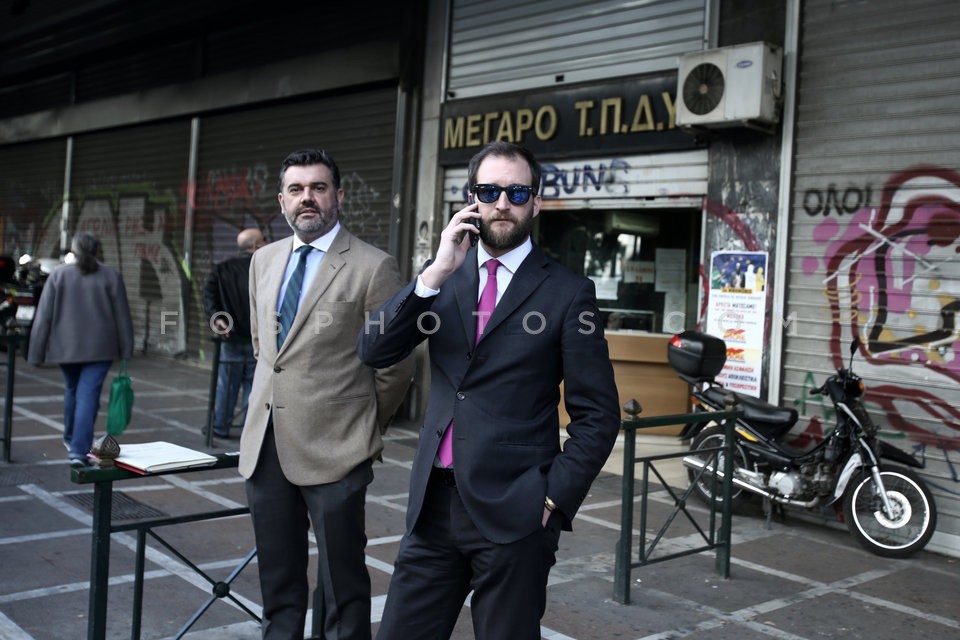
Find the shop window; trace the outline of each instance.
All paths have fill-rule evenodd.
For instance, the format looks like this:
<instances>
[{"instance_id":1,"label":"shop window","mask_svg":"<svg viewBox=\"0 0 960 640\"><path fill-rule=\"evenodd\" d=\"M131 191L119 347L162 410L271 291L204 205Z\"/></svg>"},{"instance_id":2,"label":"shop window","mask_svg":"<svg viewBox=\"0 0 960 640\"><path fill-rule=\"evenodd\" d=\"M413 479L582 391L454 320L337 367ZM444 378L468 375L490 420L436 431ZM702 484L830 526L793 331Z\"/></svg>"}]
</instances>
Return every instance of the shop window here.
<instances>
[{"instance_id":1,"label":"shop window","mask_svg":"<svg viewBox=\"0 0 960 640\"><path fill-rule=\"evenodd\" d=\"M697 263L700 247L700 212L695 210L670 210L563 211L543 210L538 218L536 241L545 252L575 272L585 275L595 281L599 306L607 331L673 333L694 327L696 320L697 292Z\"/></svg>"}]
</instances>

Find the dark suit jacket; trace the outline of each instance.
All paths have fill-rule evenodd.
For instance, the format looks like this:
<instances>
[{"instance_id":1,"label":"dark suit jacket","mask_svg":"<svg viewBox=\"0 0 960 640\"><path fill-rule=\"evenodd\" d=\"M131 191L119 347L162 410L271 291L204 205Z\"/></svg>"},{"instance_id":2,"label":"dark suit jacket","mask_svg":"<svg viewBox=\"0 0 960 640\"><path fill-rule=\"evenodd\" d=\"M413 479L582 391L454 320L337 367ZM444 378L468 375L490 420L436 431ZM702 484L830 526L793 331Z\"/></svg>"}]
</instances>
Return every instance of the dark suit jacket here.
<instances>
[{"instance_id":1,"label":"dark suit jacket","mask_svg":"<svg viewBox=\"0 0 960 640\"><path fill-rule=\"evenodd\" d=\"M474 248L468 254L462 267L443 285L437 297L421 298L412 293L416 282L410 283L375 313L357 341L360 360L374 367L388 366L409 354L417 344L428 338L431 372L430 395L411 475L406 528L411 531L422 508L428 480L443 430L454 420L454 470L461 499L481 534L492 542L504 544L520 539L540 528L545 495L555 501L569 525L610 452L619 431L618 396L591 281L564 268L535 247L517 271L490 319L480 342L474 345L479 276ZM569 438L561 451L558 409L563 381L565 406L571 420L567 428Z\"/></svg>"}]
</instances>

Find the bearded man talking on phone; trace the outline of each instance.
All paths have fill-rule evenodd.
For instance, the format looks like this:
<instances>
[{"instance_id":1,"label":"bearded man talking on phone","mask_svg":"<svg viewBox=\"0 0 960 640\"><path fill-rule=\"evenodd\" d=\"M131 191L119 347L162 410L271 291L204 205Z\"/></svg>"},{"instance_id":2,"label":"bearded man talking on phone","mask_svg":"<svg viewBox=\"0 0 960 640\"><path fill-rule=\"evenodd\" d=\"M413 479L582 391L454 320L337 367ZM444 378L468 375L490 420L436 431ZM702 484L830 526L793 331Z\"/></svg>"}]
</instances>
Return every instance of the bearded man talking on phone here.
<instances>
[{"instance_id":1,"label":"bearded man talking on phone","mask_svg":"<svg viewBox=\"0 0 960 640\"><path fill-rule=\"evenodd\" d=\"M412 468L406 523L377 639L398 640L449 638L469 591L473 623L477 640L539 640L549 570L554 564L561 529L568 530L593 481L609 455L619 431L618 395L597 308L594 282L565 268L533 246L530 234L541 207L539 163L527 149L507 142L491 142L473 157L468 168L468 189L477 200L455 213L441 235L435 259L410 283L375 312L357 341L361 360L372 367L388 367L408 356L418 343L428 341L431 371L429 400ZM558 411L561 383L569 423L566 427L568 438L561 449ZM471 248L471 234L479 235L479 244Z\"/></svg>"}]
</instances>

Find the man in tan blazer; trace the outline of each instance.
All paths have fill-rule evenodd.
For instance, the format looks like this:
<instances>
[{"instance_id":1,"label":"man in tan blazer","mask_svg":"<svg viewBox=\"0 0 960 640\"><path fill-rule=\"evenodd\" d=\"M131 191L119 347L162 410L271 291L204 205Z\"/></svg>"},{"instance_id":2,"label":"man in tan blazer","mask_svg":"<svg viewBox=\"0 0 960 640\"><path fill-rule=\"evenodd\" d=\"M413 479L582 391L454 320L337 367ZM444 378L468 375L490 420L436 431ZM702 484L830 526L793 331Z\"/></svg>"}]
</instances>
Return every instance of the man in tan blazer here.
<instances>
[{"instance_id":1,"label":"man in tan blazer","mask_svg":"<svg viewBox=\"0 0 960 640\"><path fill-rule=\"evenodd\" d=\"M370 580L365 564L365 493L373 477L372 460L382 452L381 432L403 399L414 370L410 357L390 369L376 370L361 363L355 352L356 337L367 316L401 287L396 259L351 235L340 223L340 204L343 198L338 167L325 151L312 149L290 153L281 165L279 200L282 212L296 235L263 247L254 254L250 267L251 333L257 364L241 441L239 470L245 479L256 539L263 606L263 639L302 638L308 602L308 527L312 520L318 548L320 589L324 596L323 629L312 630L319 637L355 640L370 637Z\"/></svg>"}]
</instances>

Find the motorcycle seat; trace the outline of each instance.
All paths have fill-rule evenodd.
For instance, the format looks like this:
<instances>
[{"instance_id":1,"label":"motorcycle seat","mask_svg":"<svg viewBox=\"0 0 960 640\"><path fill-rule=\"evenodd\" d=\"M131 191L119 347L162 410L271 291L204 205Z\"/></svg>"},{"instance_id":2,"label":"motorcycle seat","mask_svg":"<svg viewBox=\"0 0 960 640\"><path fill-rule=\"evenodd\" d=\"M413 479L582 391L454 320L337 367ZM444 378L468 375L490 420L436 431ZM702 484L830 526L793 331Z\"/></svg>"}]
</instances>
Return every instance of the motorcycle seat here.
<instances>
[{"instance_id":1,"label":"motorcycle seat","mask_svg":"<svg viewBox=\"0 0 960 640\"><path fill-rule=\"evenodd\" d=\"M755 397L733 392L718 386L713 386L704 391L705 397L720 406L724 405L724 398L731 393L737 400L738 404L737 408L744 413L742 420L769 439L775 439L787 433L796 423L798 419L798 411L773 405Z\"/></svg>"}]
</instances>

